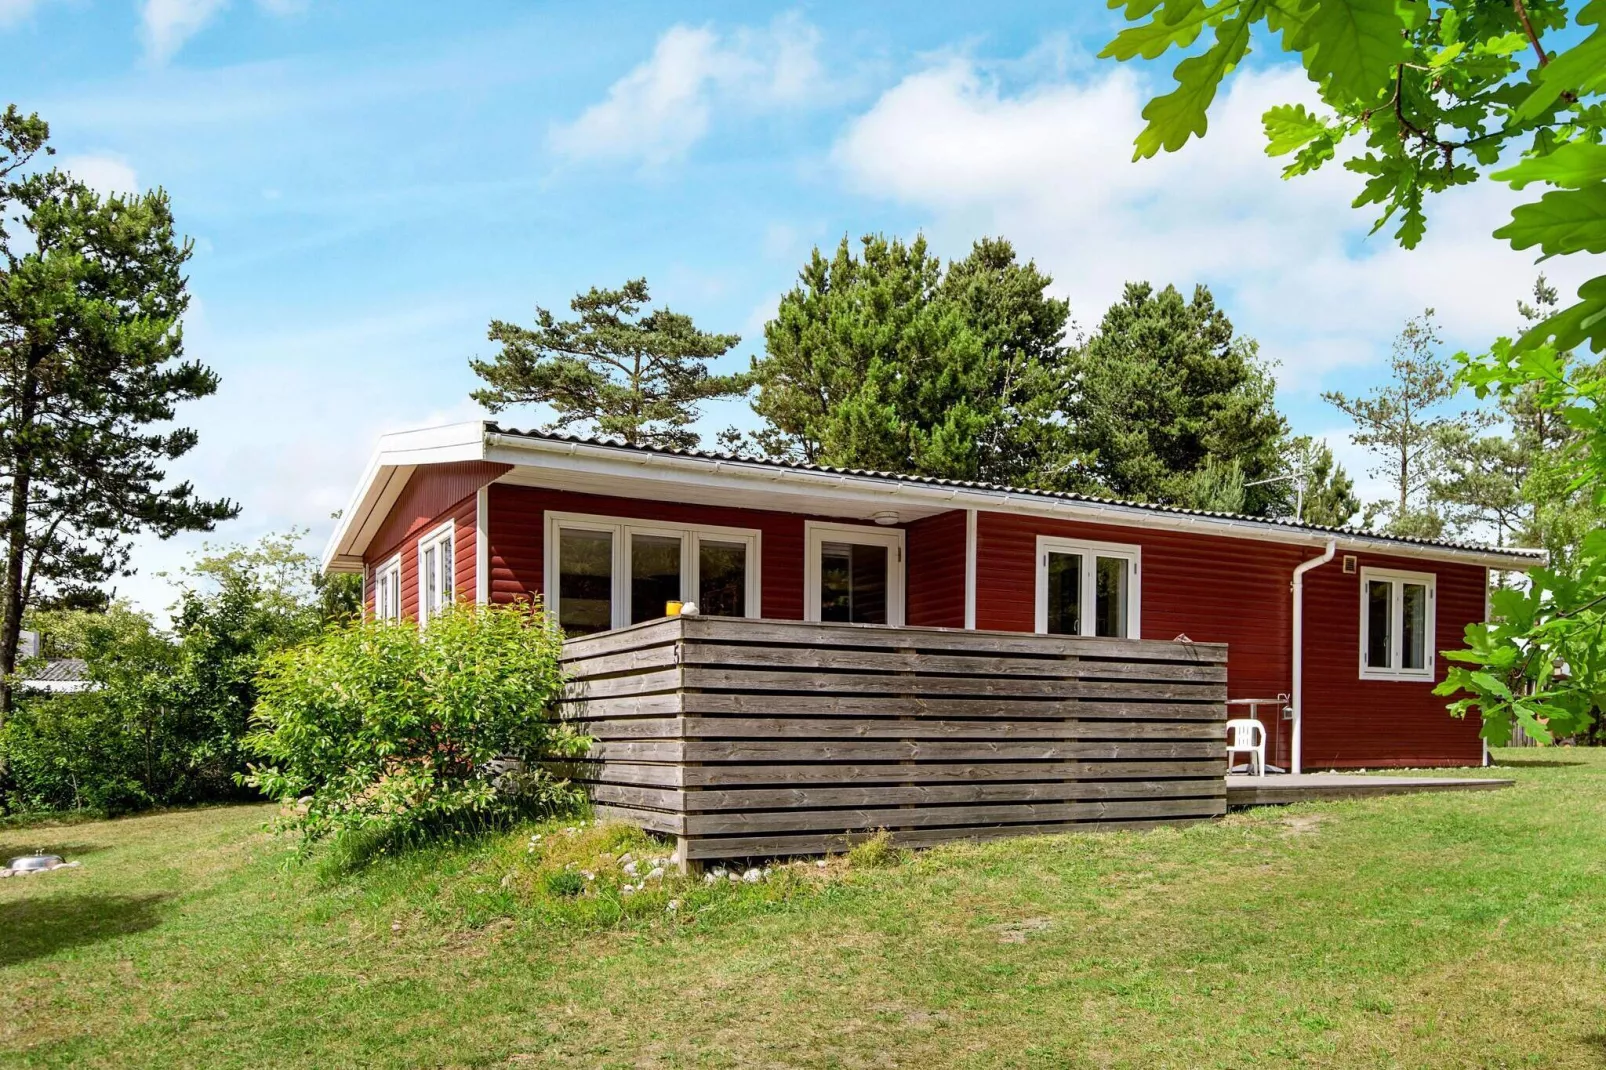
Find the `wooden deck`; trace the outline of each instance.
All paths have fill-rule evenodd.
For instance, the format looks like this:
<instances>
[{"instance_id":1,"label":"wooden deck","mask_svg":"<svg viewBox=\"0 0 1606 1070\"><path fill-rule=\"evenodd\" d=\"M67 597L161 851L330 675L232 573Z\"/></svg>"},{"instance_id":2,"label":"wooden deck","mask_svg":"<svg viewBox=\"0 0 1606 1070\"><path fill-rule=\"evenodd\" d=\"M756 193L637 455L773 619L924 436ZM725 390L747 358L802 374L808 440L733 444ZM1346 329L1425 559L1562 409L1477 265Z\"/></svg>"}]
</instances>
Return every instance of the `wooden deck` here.
<instances>
[{"instance_id":1,"label":"wooden deck","mask_svg":"<svg viewBox=\"0 0 1606 1070\"><path fill-rule=\"evenodd\" d=\"M595 742L587 759L567 769L590 793L598 813L678 838L682 861L839 851L883 828L898 842L915 846L957 839L1206 820L1224 813L1226 649L1223 645L1066 637L920 628L681 617L567 641L563 660L570 679L566 712Z\"/></svg>"},{"instance_id":2,"label":"wooden deck","mask_svg":"<svg viewBox=\"0 0 1606 1070\"><path fill-rule=\"evenodd\" d=\"M1286 804L1305 801L1334 801L1378 796L1427 792L1495 790L1512 786L1513 780L1495 777L1415 777L1336 773L1282 774L1271 773L1262 778L1238 774L1226 776L1226 799L1228 807Z\"/></svg>"}]
</instances>

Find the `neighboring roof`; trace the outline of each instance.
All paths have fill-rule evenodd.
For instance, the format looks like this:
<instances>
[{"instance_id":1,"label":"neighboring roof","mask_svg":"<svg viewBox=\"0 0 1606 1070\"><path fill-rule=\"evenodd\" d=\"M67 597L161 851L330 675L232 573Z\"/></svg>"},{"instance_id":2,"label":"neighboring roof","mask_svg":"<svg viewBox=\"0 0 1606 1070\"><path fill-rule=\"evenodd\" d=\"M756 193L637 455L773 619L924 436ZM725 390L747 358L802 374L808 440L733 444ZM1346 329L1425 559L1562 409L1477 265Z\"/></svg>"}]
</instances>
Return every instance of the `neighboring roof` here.
<instances>
[{"instance_id":1,"label":"neighboring roof","mask_svg":"<svg viewBox=\"0 0 1606 1070\"><path fill-rule=\"evenodd\" d=\"M66 682L80 682L88 679L88 668L85 660L77 658L57 658L47 660L39 670L28 674L28 680L33 681Z\"/></svg>"},{"instance_id":2,"label":"neighboring roof","mask_svg":"<svg viewBox=\"0 0 1606 1070\"><path fill-rule=\"evenodd\" d=\"M983 482L835 467L713 451L630 446L619 440L505 428L489 420L387 436L325 553L325 568L336 567L362 552L352 541L360 529L372 530L374 522L360 513L379 504L374 488L392 484L391 501L400 488L391 481L422 463L488 459L514 465L544 463L548 467L563 467L546 459L555 452L578 461L582 453L592 460L637 458L636 470L653 461L704 468L707 473L735 478L742 472L827 478L835 488L857 487L911 493L941 492L946 508L1014 509L1049 508L1096 522L1133 524L1148 521L1235 536L1320 545L1331 539L1350 549L1467 561L1496 568L1523 569L1545 562L1545 550L1490 547L1467 542L1388 536L1358 528L1306 524L1287 519L1256 517Z\"/></svg>"},{"instance_id":3,"label":"neighboring roof","mask_svg":"<svg viewBox=\"0 0 1606 1070\"><path fill-rule=\"evenodd\" d=\"M22 689L44 691L77 691L88 690L92 685L86 661L76 658L49 659L30 670L20 682Z\"/></svg>"}]
</instances>

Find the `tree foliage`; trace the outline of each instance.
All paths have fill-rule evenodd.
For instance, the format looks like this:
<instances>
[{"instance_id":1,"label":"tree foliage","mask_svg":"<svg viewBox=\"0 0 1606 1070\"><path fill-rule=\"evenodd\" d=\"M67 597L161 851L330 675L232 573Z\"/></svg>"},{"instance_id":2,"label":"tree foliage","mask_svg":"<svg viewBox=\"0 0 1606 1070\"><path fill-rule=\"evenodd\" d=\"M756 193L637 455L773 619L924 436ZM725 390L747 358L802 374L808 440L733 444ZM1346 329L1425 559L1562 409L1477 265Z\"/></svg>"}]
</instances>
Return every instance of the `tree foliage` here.
<instances>
[{"instance_id":1,"label":"tree foliage","mask_svg":"<svg viewBox=\"0 0 1606 1070\"><path fill-rule=\"evenodd\" d=\"M36 116L22 117L13 105L0 115L0 212L11 216L0 223L0 519L4 542L4 573L0 577L0 720L10 708L11 685L23 612L40 592L66 593L104 581L128 566L131 536L144 530L166 537L183 530L205 530L238 512L230 502L201 500L187 482L165 485L164 464L189 452L197 442L195 431L171 425L179 403L213 394L218 378L201 363L184 360L180 321L189 301L183 269L192 249L177 237L166 193L101 196L66 173L30 166L47 148L48 127ZM5 230L6 221L20 225L20 236Z\"/></svg>"},{"instance_id":2,"label":"tree foliage","mask_svg":"<svg viewBox=\"0 0 1606 1070\"><path fill-rule=\"evenodd\" d=\"M858 255L845 237L829 259L817 249L765 329L766 354L753 362L754 409L767 423L755 438L766 453L818 463L955 478L1035 485L1055 482L1054 412L1058 397L1068 304L1047 294L1051 279L1029 262L1021 264L1008 241L989 238L976 242L968 256L944 266L920 237L911 243L870 234L861 239Z\"/></svg>"},{"instance_id":3,"label":"tree foliage","mask_svg":"<svg viewBox=\"0 0 1606 1070\"><path fill-rule=\"evenodd\" d=\"M1279 475L1288 428L1275 406L1275 384L1252 339L1238 336L1206 287L1198 286L1188 301L1171 285L1157 291L1147 283L1128 283L1121 298L1106 313L1094 335L1071 356L1063 411L1067 450L1078 459L1073 489L1134 499L1213 508L1237 502L1236 512L1265 513L1286 497L1286 488L1247 485Z\"/></svg>"},{"instance_id":4,"label":"tree foliage","mask_svg":"<svg viewBox=\"0 0 1606 1070\"><path fill-rule=\"evenodd\" d=\"M746 384L742 377L713 375L708 366L741 340L734 334L712 334L698 329L689 316L663 308L643 312L651 298L645 279L634 279L614 291L594 288L570 301L577 320L559 320L545 308L536 308L536 325L531 328L494 320L488 338L502 347L491 361L471 360L471 368L489 385L473 392L472 398L494 413L513 405L546 404L556 413L546 430L566 429L578 423L605 436L615 436L632 445L684 448L696 447L699 436L688 426L698 418L700 402L741 392Z\"/></svg>"},{"instance_id":5,"label":"tree foliage","mask_svg":"<svg viewBox=\"0 0 1606 1070\"><path fill-rule=\"evenodd\" d=\"M1562 0L1255 0L1109 0L1132 23L1101 51L1103 57L1156 59L1172 49L1190 49L1210 30L1209 44L1176 65L1176 89L1148 103L1134 157L1175 150L1207 130L1207 114L1221 83L1247 55L1257 30L1287 53L1297 53L1323 104L1318 112L1293 103L1271 107L1263 116L1269 155L1293 157L1284 175L1306 174L1334 160L1343 141L1361 142L1342 166L1363 179L1355 205L1380 207L1374 231L1396 222L1395 238L1411 249L1426 233L1426 196L1475 181L1485 173L1520 190L1535 182L1553 188L1513 211L1511 221L1494 233L1517 249L1534 249L1546 256L1606 250L1606 0L1587 0L1571 11ZM1545 317L1518 340L1520 349L1551 341L1559 352L1587 345L1597 352L1606 350L1606 278L1605 274L1584 282L1575 302Z\"/></svg>"},{"instance_id":6,"label":"tree foliage","mask_svg":"<svg viewBox=\"0 0 1606 1070\"><path fill-rule=\"evenodd\" d=\"M56 610L31 612L28 625L45 636L50 656L84 658L93 690L78 695L24 695L14 719L0 734L0 754L7 769L0 781L0 807L12 809L88 809L112 811L240 797L234 777L245 768L244 740L257 699L257 675L268 655L316 635L329 622L352 618L350 583L337 599L319 577L315 560L298 547L302 532L268 536L253 545L208 549L172 579L178 591L170 629L159 628L151 617L119 603L100 611Z\"/></svg>"},{"instance_id":7,"label":"tree foliage","mask_svg":"<svg viewBox=\"0 0 1606 1070\"><path fill-rule=\"evenodd\" d=\"M1321 396L1353 420L1352 442L1371 451L1381 462L1371 473L1392 487L1392 500L1372 503L1366 512L1369 525L1380 515L1387 517L1385 528L1389 534L1433 538L1443 534L1443 520L1430 504L1428 492L1439 470L1445 447L1475 435L1484 423L1478 416L1464 412L1448 413L1442 407L1460 391L1451 365L1436 350L1441 341L1430 309L1408 321L1394 343L1390 365L1391 379L1363 396L1350 396L1338 391L1326 391Z\"/></svg>"}]
</instances>

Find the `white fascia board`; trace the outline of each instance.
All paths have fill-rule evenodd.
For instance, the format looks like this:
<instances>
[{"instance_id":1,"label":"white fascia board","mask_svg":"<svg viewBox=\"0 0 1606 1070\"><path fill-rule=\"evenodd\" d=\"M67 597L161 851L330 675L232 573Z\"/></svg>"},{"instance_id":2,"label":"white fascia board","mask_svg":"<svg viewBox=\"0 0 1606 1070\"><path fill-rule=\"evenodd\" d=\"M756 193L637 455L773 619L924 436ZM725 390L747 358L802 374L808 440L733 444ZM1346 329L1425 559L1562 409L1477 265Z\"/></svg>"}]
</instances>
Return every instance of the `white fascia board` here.
<instances>
[{"instance_id":1,"label":"white fascia board","mask_svg":"<svg viewBox=\"0 0 1606 1070\"><path fill-rule=\"evenodd\" d=\"M885 508L900 502L924 510L966 508L1140 528L1181 531L1321 548L1334 539L1340 549L1425 560L1458 562L1520 571L1545 563L1542 556L1496 551L1423 546L1378 537L1287 528L1253 520L1168 513L1131 505L1066 500L1017 492L908 483L867 476L786 468L745 461L674 456L570 441L535 439L500 433L487 433L485 459L526 468L554 468L603 476L634 476L682 488L747 486L758 496L829 495L843 502ZM754 499L754 508L786 508Z\"/></svg>"},{"instance_id":2,"label":"white fascia board","mask_svg":"<svg viewBox=\"0 0 1606 1070\"><path fill-rule=\"evenodd\" d=\"M485 453L485 421L473 421L383 435L323 552L320 565L324 573L360 571L367 543L401 492L414 469L421 465L481 460Z\"/></svg>"}]
</instances>

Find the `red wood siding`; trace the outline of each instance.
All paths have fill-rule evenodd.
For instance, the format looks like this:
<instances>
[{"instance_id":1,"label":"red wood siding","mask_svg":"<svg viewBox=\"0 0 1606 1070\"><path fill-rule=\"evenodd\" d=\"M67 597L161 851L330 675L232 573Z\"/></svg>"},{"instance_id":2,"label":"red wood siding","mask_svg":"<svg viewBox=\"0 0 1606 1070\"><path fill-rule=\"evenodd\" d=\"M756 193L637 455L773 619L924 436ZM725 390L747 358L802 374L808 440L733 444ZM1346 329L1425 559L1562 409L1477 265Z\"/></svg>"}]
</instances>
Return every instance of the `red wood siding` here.
<instances>
[{"instance_id":1,"label":"red wood siding","mask_svg":"<svg viewBox=\"0 0 1606 1070\"><path fill-rule=\"evenodd\" d=\"M450 520L454 521L454 586L457 599L473 601L476 588L477 490L507 470L509 466L481 461L435 465L415 471L364 555L366 578L365 600L371 610L373 597L372 568L400 554L401 586L401 610L403 617L417 617L419 597L417 539Z\"/></svg>"},{"instance_id":2,"label":"red wood siding","mask_svg":"<svg viewBox=\"0 0 1606 1070\"><path fill-rule=\"evenodd\" d=\"M803 618L804 554L804 523L811 518L796 514L634 499L495 484L489 488L491 593L492 602L507 602L541 593L544 567L544 514L547 510L670 523L751 528L761 532L761 607L763 617L798 620Z\"/></svg>"},{"instance_id":3,"label":"red wood siding","mask_svg":"<svg viewBox=\"0 0 1606 1070\"><path fill-rule=\"evenodd\" d=\"M1306 576L1305 715L1304 761L1308 767L1357 768L1388 766L1469 765L1481 763L1482 748L1477 717L1457 721L1446 713L1446 699L1432 694L1429 682L1360 680L1360 568L1375 567L1436 574L1436 652L1461 648L1465 625L1484 620L1486 572L1482 567L1360 554L1356 574L1342 573L1342 554L1332 562ZM1435 657L1436 682L1444 678L1448 665L1441 652Z\"/></svg>"},{"instance_id":4,"label":"red wood siding","mask_svg":"<svg viewBox=\"0 0 1606 1070\"><path fill-rule=\"evenodd\" d=\"M908 524L906 531L907 566L906 573L906 621L910 626L964 627L964 611L966 513L962 510L955 510Z\"/></svg>"},{"instance_id":5,"label":"red wood siding","mask_svg":"<svg viewBox=\"0 0 1606 1070\"><path fill-rule=\"evenodd\" d=\"M1311 549L1209 535L1079 523L984 512L978 519L977 627L1029 631L1035 627L1036 570L1035 541L1038 534L1141 546L1142 638L1167 640L1177 635L1229 645L1229 695L1233 698L1271 698L1291 691L1291 576L1296 564L1317 554ZM1304 715L1304 767L1309 768L1478 764L1482 755L1475 722L1454 721L1428 683L1359 680L1359 574L1344 575L1341 556L1306 576ZM1465 624L1483 618L1484 569L1476 567L1363 555L1358 564L1436 573L1438 650L1456 648ZM1291 753L1291 726L1268 708L1261 714L1270 734L1273 763L1286 767Z\"/></svg>"}]
</instances>

